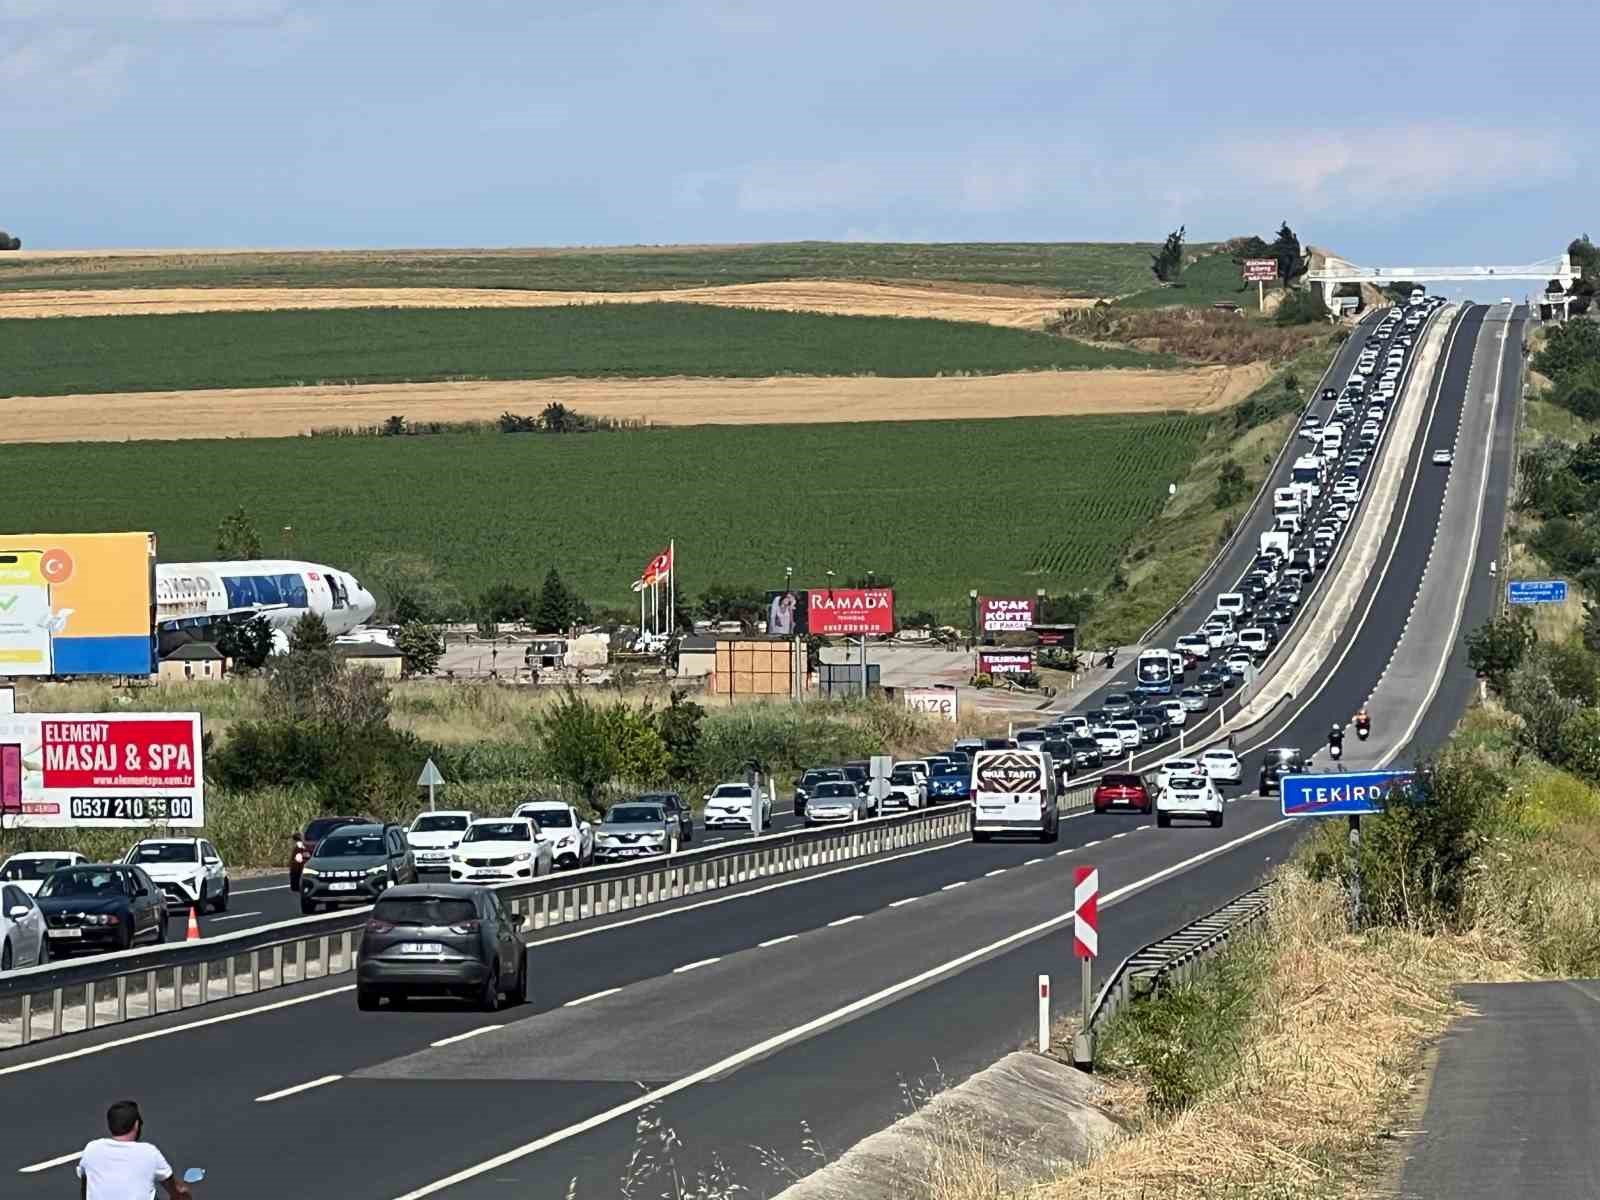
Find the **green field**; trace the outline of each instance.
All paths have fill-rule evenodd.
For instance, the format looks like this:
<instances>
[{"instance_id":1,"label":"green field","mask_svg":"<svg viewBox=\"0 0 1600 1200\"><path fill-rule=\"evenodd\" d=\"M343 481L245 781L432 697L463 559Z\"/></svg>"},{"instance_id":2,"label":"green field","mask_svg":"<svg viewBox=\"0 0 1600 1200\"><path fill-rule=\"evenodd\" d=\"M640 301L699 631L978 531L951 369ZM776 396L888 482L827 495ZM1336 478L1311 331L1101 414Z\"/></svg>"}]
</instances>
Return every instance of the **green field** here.
<instances>
[{"instance_id":1,"label":"green field","mask_svg":"<svg viewBox=\"0 0 1600 1200\"><path fill-rule=\"evenodd\" d=\"M966 591L1103 588L1127 542L1163 508L1169 481L1179 479L1225 419L1174 414L1133 416L863 424L680 428L580 435L492 434L399 438L302 439L8 445L7 527L51 531L156 530L164 561L211 558L220 515L242 504L266 536L268 554L285 550L275 531L292 525L294 556L360 569L378 555L402 550L431 559L469 598L496 581L536 584L555 565L592 603L636 607L629 585L652 555L676 538L683 590L692 597L712 582L776 585L793 566L797 585L872 571L898 579L902 611L934 606L954 621L966 613Z\"/></svg>"},{"instance_id":2,"label":"green field","mask_svg":"<svg viewBox=\"0 0 1600 1200\"><path fill-rule=\"evenodd\" d=\"M666 303L521 309L369 309L0 320L0 394L13 396L328 383L565 377L762 377L781 374L921 377L954 373L990 374L1017 370L1165 366L1174 360L1133 351L1097 348L1051 335L965 322L778 312Z\"/></svg>"},{"instance_id":3,"label":"green field","mask_svg":"<svg viewBox=\"0 0 1600 1200\"><path fill-rule=\"evenodd\" d=\"M646 247L528 251L317 251L208 255L202 252L126 257L101 256L30 261L0 257L0 290L248 286L429 286L620 291L803 279L967 282L1025 287L1063 296L1111 296L1149 286L1151 255L1158 247L1139 243L1007 243L946 244L801 242L700 248Z\"/></svg>"},{"instance_id":4,"label":"green field","mask_svg":"<svg viewBox=\"0 0 1600 1200\"><path fill-rule=\"evenodd\" d=\"M1153 286L1148 274L1140 289L1116 302L1123 307L1159 307L1171 305L1210 305L1221 300L1240 304L1253 313L1256 308L1256 285L1242 283L1240 266L1228 254L1206 254L1185 269L1178 285L1169 287Z\"/></svg>"}]
</instances>

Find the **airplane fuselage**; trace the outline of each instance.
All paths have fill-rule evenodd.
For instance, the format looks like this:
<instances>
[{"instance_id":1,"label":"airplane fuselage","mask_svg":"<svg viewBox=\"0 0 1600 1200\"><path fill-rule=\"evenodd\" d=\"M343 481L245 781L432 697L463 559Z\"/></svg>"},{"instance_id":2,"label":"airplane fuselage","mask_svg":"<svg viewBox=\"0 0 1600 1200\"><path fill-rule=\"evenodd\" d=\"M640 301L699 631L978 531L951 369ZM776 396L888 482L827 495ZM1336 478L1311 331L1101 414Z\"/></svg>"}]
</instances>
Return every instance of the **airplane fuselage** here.
<instances>
[{"instance_id":1,"label":"airplane fuselage","mask_svg":"<svg viewBox=\"0 0 1600 1200\"><path fill-rule=\"evenodd\" d=\"M320 616L333 636L347 633L371 618L376 607L374 597L350 573L320 564L290 560L243 560L189 563L159 563L156 568L156 615L159 628L203 628L213 619L256 611L277 631L285 632L308 611Z\"/></svg>"}]
</instances>

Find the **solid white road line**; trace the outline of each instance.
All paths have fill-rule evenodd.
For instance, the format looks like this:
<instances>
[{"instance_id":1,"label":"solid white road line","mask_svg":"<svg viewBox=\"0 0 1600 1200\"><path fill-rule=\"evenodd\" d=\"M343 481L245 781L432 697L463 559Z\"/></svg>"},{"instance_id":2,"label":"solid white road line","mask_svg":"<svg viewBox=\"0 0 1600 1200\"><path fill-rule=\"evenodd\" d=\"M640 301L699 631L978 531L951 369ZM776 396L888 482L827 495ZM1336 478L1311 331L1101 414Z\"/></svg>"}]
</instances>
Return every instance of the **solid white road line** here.
<instances>
[{"instance_id":1,"label":"solid white road line","mask_svg":"<svg viewBox=\"0 0 1600 1200\"><path fill-rule=\"evenodd\" d=\"M836 927L846 925L863 919L862 914L856 914L829 922L827 927Z\"/></svg>"},{"instance_id":2,"label":"solid white road line","mask_svg":"<svg viewBox=\"0 0 1600 1200\"><path fill-rule=\"evenodd\" d=\"M574 1007L621 992L622 987L613 987L566 1002L563 1007Z\"/></svg>"},{"instance_id":3,"label":"solid white road line","mask_svg":"<svg viewBox=\"0 0 1600 1200\"><path fill-rule=\"evenodd\" d=\"M331 1074L308 1082L274 1092L255 1097L255 1103L267 1103L335 1082L344 1077L338 1074Z\"/></svg>"},{"instance_id":4,"label":"solid white road line","mask_svg":"<svg viewBox=\"0 0 1600 1200\"><path fill-rule=\"evenodd\" d=\"M232 889L231 894L236 896L240 895L257 894L284 890L288 890L288 886L286 882L285 884L275 885L265 887L246 889Z\"/></svg>"},{"instance_id":5,"label":"solid white road line","mask_svg":"<svg viewBox=\"0 0 1600 1200\"><path fill-rule=\"evenodd\" d=\"M1004 868L999 868L992 870L985 873L985 877L994 877L1005 873L1006 869Z\"/></svg>"},{"instance_id":6,"label":"solid white road line","mask_svg":"<svg viewBox=\"0 0 1600 1200\"><path fill-rule=\"evenodd\" d=\"M1124 837L1128 836L1128 831L1123 831L1112 835L1112 840L1120 839Z\"/></svg>"},{"instance_id":7,"label":"solid white road line","mask_svg":"<svg viewBox=\"0 0 1600 1200\"><path fill-rule=\"evenodd\" d=\"M259 911L246 911L248 912L235 913L224 916L213 916L208 919L209 923L219 923L247 918L263 914Z\"/></svg>"},{"instance_id":8,"label":"solid white road line","mask_svg":"<svg viewBox=\"0 0 1600 1200\"><path fill-rule=\"evenodd\" d=\"M1063 857L1075 853L1072 848L1061 850L1056 852L1056 857ZM1088 843L1091 845L1096 843Z\"/></svg>"},{"instance_id":9,"label":"solid white road line","mask_svg":"<svg viewBox=\"0 0 1600 1200\"><path fill-rule=\"evenodd\" d=\"M44 1171L54 1167L74 1162L81 1157L82 1151L65 1155L27 1166L19 1168L19 1173L35 1173Z\"/></svg>"},{"instance_id":10,"label":"solid white road line","mask_svg":"<svg viewBox=\"0 0 1600 1200\"><path fill-rule=\"evenodd\" d=\"M707 965L712 965L722 960L719 956L709 958L688 963L680 966L673 969L673 973L685 973Z\"/></svg>"},{"instance_id":11,"label":"solid white road line","mask_svg":"<svg viewBox=\"0 0 1600 1200\"><path fill-rule=\"evenodd\" d=\"M24 1072L125 1046L236 1020L266 1012L275 1011L356 990L354 983L331 988L311 994L131 1036L77 1049L30 1062L0 1067L0 1076Z\"/></svg>"},{"instance_id":12,"label":"solid white road line","mask_svg":"<svg viewBox=\"0 0 1600 1200\"><path fill-rule=\"evenodd\" d=\"M911 896L890 903L887 907L894 908L903 906L914 902L922 897L916 896Z\"/></svg>"},{"instance_id":13,"label":"solid white road line","mask_svg":"<svg viewBox=\"0 0 1600 1200\"><path fill-rule=\"evenodd\" d=\"M503 1028L502 1024L491 1024L476 1028L460 1034L433 1041L430 1045L437 1048L463 1041Z\"/></svg>"},{"instance_id":14,"label":"solid white road line","mask_svg":"<svg viewBox=\"0 0 1600 1200\"><path fill-rule=\"evenodd\" d=\"M652 1105L706 1081L719 1078L842 1021L912 991L1017 944L1030 941L1073 920L1070 910L1018 931L759 1042L691 1074L642 1095L397 1197L396 1200L418 1200L481 1176ZM1171 876L1294 823L1299 818L1287 818L1196 855L1104 895L1099 902L1102 909Z\"/></svg>"},{"instance_id":15,"label":"solid white road line","mask_svg":"<svg viewBox=\"0 0 1600 1200\"><path fill-rule=\"evenodd\" d=\"M1025 861L1022 865L1034 865L1045 861L1041 858L1037 857Z\"/></svg>"},{"instance_id":16,"label":"solid white road line","mask_svg":"<svg viewBox=\"0 0 1600 1200\"><path fill-rule=\"evenodd\" d=\"M940 890L945 891L952 890L966 886L966 881L956 881L943 886Z\"/></svg>"},{"instance_id":17,"label":"solid white road line","mask_svg":"<svg viewBox=\"0 0 1600 1200\"><path fill-rule=\"evenodd\" d=\"M1087 849L1100 844L1101 839L1097 839L1083 843L1081 849Z\"/></svg>"},{"instance_id":18,"label":"solid white road line","mask_svg":"<svg viewBox=\"0 0 1600 1200\"><path fill-rule=\"evenodd\" d=\"M797 939L799 935L795 934L790 934L777 937L758 943L758 948L768 948L788 942Z\"/></svg>"}]
</instances>

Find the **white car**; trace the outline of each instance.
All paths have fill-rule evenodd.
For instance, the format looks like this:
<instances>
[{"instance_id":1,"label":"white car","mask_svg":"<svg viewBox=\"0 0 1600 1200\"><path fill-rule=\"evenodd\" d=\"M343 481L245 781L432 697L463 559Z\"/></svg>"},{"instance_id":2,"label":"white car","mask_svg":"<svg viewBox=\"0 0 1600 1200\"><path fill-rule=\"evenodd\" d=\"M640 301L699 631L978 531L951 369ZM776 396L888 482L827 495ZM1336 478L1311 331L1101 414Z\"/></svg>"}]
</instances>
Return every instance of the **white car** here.
<instances>
[{"instance_id":1,"label":"white car","mask_svg":"<svg viewBox=\"0 0 1600 1200\"><path fill-rule=\"evenodd\" d=\"M553 870L553 847L532 818L479 818L470 823L452 854L450 865L450 881L461 883L484 883L524 881L551 874Z\"/></svg>"},{"instance_id":2,"label":"white car","mask_svg":"<svg viewBox=\"0 0 1600 1200\"><path fill-rule=\"evenodd\" d=\"M474 813L464 810L438 810L420 813L413 821L407 831L407 839L418 871L448 871L452 851L474 818Z\"/></svg>"},{"instance_id":3,"label":"white car","mask_svg":"<svg viewBox=\"0 0 1600 1200\"><path fill-rule=\"evenodd\" d=\"M1169 827L1174 817L1188 817L1206 819L1215 828L1223 825L1223 800L1212 781L1204 775L1173 775L1158 792L1155 805L1158 827Z\"/></svg>"},{"instance_id":4,"label":"white car","mask_svg":"<svg viewBox=\"0 0 1600 1200\"><path fill-rule=\"evenodd\" d=\"M805 825L844 823L865 819L869 816L870 797L848 781L833 781L817 785L807 803L804 816ZM916 807L919 790L914 777L909 771L900 771L901 782L897 783L891 775L889 796L884 803L886 807L897 803L903 807Z\"/></svg>"},{"instance_id":5,"label":"white car","mask_svg":"<svg viewBox=\"0 0 1600 1200\"><path fill-rule=\"evenodd\" d=\"M894 764L888 782L888 789L882 805L885 810L892 808L909 810L924 807L928 798L927 776L916 771L911 763L899 762Z\"/></svg>"},{"instance_id":6,"label":"white car","mask_svg":"<svg viewBox=\"0 0 1600 1200\"><path fill-rule=\"evenodd\" d=\"M1242 776L1242 766L1235 752L1225 747L1216 747L1204 751L1200 757L1200 764L1206 775L1214 782L1240 783Z\"/></svg>"},{"instance_id":7,"label":"white car","mask_svg":"<svg viewBox=\"0 0 1600 1200\"><path fill-rule=\"evenodd\" d=\"M1451 465L1453 458L1452 450L1445 448L1434 450L1431 461L1435 465L1441 465L1446 466Z\"/></svg>"},{"instance_id":8,"label":"white car","mask_svg":"<svg viewBox=\"0 0 1600 1200\"><path fill-rule=\"evenodd\" d=\"M1199 773L1200 767L1195 759L1184 757L1166 759L1157 769L1156 784L1157 790L1166 788L1172 777L1176 775L1182 776Z\"/></svg>"},{"instance_id":9,"label":"white car","mask_svg":"<svg viewBox=\"0 0 1600 1200\"><path fill-rule=\"evenodd\" d=\"M1159 708L1167 714L1171 725L1180 728L1186 726L1188 711L1180 700L1176 699L1157 702L1153 707Z\"/></svg>"},{"instance_id":10,"label":"white car","mask_svg":"<svg viewBox=\"0 0 1600 1200\"><path fill-rule=\"evenodd\" d=\"M1232 627L1221 622L1209 622L1201 628L1203 633L1214 648L1225 648L1233 645L1236 640L1236 635Z\"/></svg>"},{"instance_id":11,"label":"white car","mask_svg":"<svg viewBox=\"0 0 1600 1200\"><path fill-rule=\"evenodd\" d=\"M0 972L45 964L50 957L46 923L32 896L15 883L0 883Z\"/></svg>"},{"instance_id":12,"label":"white car","mask_svg":"<svg viewBox=\"0 0 1600 1200\"><path fill-rule=\"evenodd\" d=\"M44 879L55 869L89 863L89 859L79 852L66 851L62 852L20 852L9 857L0 866L0 884L13 884L30 896L36 895Z\"/></svg>"},{"instance_id":13,"label":"white car","mask_svg":"<svg viewBox=\"0 0 1600 1200\"><path fill-rule=\"evenodd\" d=\"M1089 735L1095 740L1100 753L1104 756L1120 756L1124 748L1123 739L1117 731L1106 725L1092 728Z\"/></svg>"},{"instance_id":14,"label":"white car","mask_svg":"<svg viewBox=\"0 0 1600 1200\"><path fill-rule=\"evenodd\" d=\"M546 840L550 842L555 865L558 869L574 869L590 865L594 859L595 839L594 826L580 816L574 806L557 801L532 801L519 806L512 815L519 817L529 817L535 821Z\"/></svg>"},{"instance_id":15,"label":"white car","mask_svg":"<svg viewBox=\"0 0 1600 1200\"><path fill-rule=\"evenodd\" d=\"M723 783L704 795L704 824L707 829L726 827L750 829L752 813L752 788L746 783ZM771 802L764 793L759 800L761 807L760 824L762 829L769 828L772 822Z\"/></svg>"},{"instance_id":16,"label":"white car","mask_svg":"<svg viewBox=\"0 0 1600 1200\"><path fill-rule=\"evenodd\" d=\"M1140 745L1142 738L1142 732L1137 721L1127 718L1111 721L1111 727L1118 735L1121 743L1120 747L1121 751L1136 749Z\"/></svg>"},{"instance_id":17,"label":"white car","mask_svg":"<svg viewBox=\"0 0 1600 1200\"><path fill-rule=\"evenodd\" d=\"M1205 634L1186 634L1176 639L1175 648L1180 652L1186 652L1200 659L1210 659L1211 644Z\"/></svg>"},{"instance_id":18,"label":"white car","mask_svg":"<svg viewBox=\"0 0 1600 1200\"><path fill-rule=\"evenodd\" d=\"M1088 718L1080 715L1067 715L1059 718L1055 724L1070 736L1078 737L1085 736L1090 736L1090 728Z\"/></svg>"},{"instance_id":19,"label":"white car","mask_svg":"<svg viewBox=\"0 0 1600 1200\"><path fill-rule=\"evenodd\" d=\"M200 912L222 912L227 910L230 885L227 870L214 846L207 840L195 838L144 839L135 844L125 856L124 863L140 866L158 885L170 900L182 907L192 907Z\"/></svg>"}]
</instances>

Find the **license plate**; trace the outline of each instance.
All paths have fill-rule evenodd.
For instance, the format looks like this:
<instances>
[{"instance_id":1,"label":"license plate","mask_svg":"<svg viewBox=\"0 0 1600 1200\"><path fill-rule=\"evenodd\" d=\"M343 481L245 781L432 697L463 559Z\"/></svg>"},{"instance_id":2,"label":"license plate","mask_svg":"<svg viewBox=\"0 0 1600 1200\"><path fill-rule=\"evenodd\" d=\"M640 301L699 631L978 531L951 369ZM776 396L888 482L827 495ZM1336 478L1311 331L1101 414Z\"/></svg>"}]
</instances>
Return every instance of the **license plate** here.
<instances>
[{"instance_id":1,"label":"license plate","mask_svg":"<svg viewBox=\"0 0 1600 1200\"><path fill-rule=\"evenodd\" d=\"M333 882L329 884L329 890L337 892L350 892L355 891L358 883L351 881Z\"/></svg>"},{"instance_id":2,"label":"license plate","mask_svg":"<svg viewBox=\"0 0 1600 1200\"><path fill-rule=\"evenodd\" d=\"M407 942L401 944L400 950L402 954L425 955L441 954L443 950L442 944L429 942Z\"/></svg>"},{"instance_id":3,"label":"license plate","mask_svg":"<svg viewBox=\"0 0 1600 1200\"><path fill-rule=\"evenodd\" d=\"M60 929L52 928L48 930L49 936L53 938L74 939L81 939L83 935L82 929L78 928L62 928Z\"/></svg>"}]
</instances>

